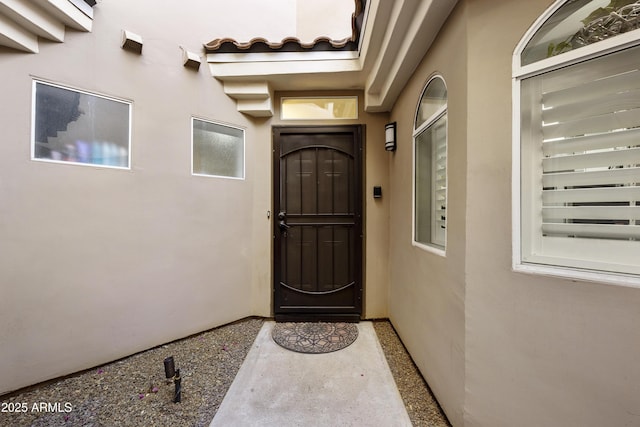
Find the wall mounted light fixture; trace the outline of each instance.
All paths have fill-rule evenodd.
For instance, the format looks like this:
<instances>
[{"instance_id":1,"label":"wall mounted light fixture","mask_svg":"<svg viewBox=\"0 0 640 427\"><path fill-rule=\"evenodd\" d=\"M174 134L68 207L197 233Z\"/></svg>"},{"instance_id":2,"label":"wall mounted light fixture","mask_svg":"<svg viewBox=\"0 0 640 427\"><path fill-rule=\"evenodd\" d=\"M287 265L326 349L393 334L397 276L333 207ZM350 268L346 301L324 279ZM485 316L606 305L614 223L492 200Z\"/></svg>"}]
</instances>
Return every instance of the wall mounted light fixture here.
<instances>
[{"instance_id":1,"label":"wall mounted light fixture","mask_svg":"<svg viewBox=\"0 0 640 427\"><path fill-rule=\"evenodd\" d=\"M392 122L385 125L385 149L388 151L396 151L396 122Z\"/></svg>"}]
</instances>

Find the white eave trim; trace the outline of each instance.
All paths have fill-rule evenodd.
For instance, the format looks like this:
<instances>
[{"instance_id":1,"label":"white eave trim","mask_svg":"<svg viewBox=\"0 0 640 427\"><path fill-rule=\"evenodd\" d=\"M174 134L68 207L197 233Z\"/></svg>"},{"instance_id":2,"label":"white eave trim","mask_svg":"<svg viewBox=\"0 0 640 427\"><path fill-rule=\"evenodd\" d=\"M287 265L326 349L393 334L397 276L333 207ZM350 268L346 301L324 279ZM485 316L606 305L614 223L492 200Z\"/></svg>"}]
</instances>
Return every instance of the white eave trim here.
<instances>
[{"instance_id":1,"label":"white eave trim","mask_svg":"<svg viewBox=\"0 0 640 427\"><path fill-rule=\"evenodd\" d=\"M85 32L91 32L93 20L93 10L87 3L81 0L32 0L28 1L20 0L0 0L0 45L31 53L37 53L39 49L39 37L56 42L63 42L67 26Z\"/></svg>"},{"instance_id":2,"label":"white eave trim","mask_svg":"<svg viewBox=\"0 0 640 427\"><path fill-rule=\"evenodd\" d=\"M237 63L233 63L209 62L209 67L213 76L223 81L230 79L252 81L265 79L269 81L271 77L298 74L327 74L347 72L357 72L362 70L359 60L337 60L331 61L327 60L321 61L296 60L296 61L245 62Z\"/></svg>"},{"instance_id":3,"label":"white eave trim","mask_svg":"<svg viewBox=\"0 0 640 427\"><path fill-rule=\"evenodd\" d=\"M383 0L369 0L367 4L361 37L359 51L266 52L260 53L211 53L206 56L212 76L224 82L233 81L264 82L276 90L300 90L295 84L306 78L313 77L313 87L304 86L310 90L330 90L363 89L365 94L364 105L365 112L390 111L400 93L436 37L439 31L456 4L458 0L427 0L419 2L391 2Z\"/></svg>"},{"instance_id":4,"label":"white eave trim","mask_svg":"<svg viewBox=\"0 0 640 427\"><path fill-rule=\"evenodd\" d=\"M223 83L225 92L229 96L235 99L238 111L256 117L270 117L274 115L273 100L273 91L272 87L276 77L281 78L289 76L292 78L304 76L322 79L342 73L354 73L362 71L359 60L351 60L290 60L259 62L242 61L237 63L233 62L209 62L209 67L211 74ZM333 78L336 84L335 89L342 89L339 83L340 79ZM265 90L253 90L256 88L268 88ZM243 91L238 88L243 86L247 89Z\"/></svg>"},{"instance_id":5,"label":"white eave trim","mask_svg":"<svg viewBox=\"0 0 640 427\"><path fill-rule=\"evenodd\" d=\"M93 8L83 0L68 0L72 3L84 14L88 17L92 19L93 19Z\"/></svg>"},{"instance_id":6,"label":"white eave trim","mask_svg":"<svg viewBox=\"0 0 640 427\"><path fill-rule=\"evenodd\" d=\"M312 51L310 52L270 52L248 53L211 53L207 54L207 61L210 63L230 63L234 64L253 63L286 62L290 61L294 62L303 61L324 61L341 60L358 59L359 55L357 51ZM242 66L238 66L238 75L242 72Z\"/></svg>"},{"instance_id":7,"label":"white eave trim","mask_svg":"<svg viewBox=\"0 0 640 427\"><path fill-rule=\"evenodd\" d=\"M77 30L87 32L91 31L93 22L92 18L88 16L73 3L72 0L33 0L39 5L66 25Z\"/></svg>"}]
</instances>

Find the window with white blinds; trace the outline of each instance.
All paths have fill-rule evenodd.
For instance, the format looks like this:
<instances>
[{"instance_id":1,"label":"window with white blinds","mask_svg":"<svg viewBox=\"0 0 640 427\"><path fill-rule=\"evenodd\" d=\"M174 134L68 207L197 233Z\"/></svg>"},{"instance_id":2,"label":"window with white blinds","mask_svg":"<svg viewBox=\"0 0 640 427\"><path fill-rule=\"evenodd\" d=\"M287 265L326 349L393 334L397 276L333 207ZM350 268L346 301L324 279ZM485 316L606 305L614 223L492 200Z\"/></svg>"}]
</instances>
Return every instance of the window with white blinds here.
<instances>
[{"instance_id":1,"label":"window with white blinds","mask_svg":"<svg viewBox=\"0 0 640 427\"><path fill-rule=\"evenodd\" d=\"M447 118L446 113L435 122L432 129L433 135L432 145L433 151L433 185L432 201L434 213L431 217L432 238L431 242L444 248L446 240L446 217L447 195L447 140L446 136Z\"/></svg>"},{"instance_id":2,"label":"window with white blinds","mask_svg":"<svg viewBox=\"0 0 640 427\"><path fill-rule=\"evenodd\" d=\"M414 244L430 249L444 251L446 246L447 214L447 93L445 84L441 77L437 76L430 80L424 91L417 111L414 138Z\"/></svg>"},{"instance_id":3,"label":"window with white blinds","mask_svg":"<svg viewBox=\"0 0 640 427\"><path fill-rule=\"evenodd\" d=\"M558 67L554 70L518 80L520 91L520 168L521 262L612 273L640 275L640 46L617 51L613 50L580 62Z\"/></svg>"}]
</instances>

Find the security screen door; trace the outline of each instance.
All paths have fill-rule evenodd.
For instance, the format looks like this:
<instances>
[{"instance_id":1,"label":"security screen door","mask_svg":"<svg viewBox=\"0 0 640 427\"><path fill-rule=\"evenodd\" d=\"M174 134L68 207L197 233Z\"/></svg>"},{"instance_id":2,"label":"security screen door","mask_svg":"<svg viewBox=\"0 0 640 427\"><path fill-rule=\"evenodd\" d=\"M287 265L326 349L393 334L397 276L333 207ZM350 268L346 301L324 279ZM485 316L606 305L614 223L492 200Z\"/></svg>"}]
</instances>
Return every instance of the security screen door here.
<instances>
[{"instance_id":1,"label":"security screen door","mask_svg":"<svg viewBox=\"0 0 640 427\"><path fill-rule=\"evenodd\" d=\"M362 217L361 160L362 155L361 126L336 126L332 127L273 127L274 188L274 313L277 320L312 320L359 321L362 310Z\"/></svg>"}]
</instances>

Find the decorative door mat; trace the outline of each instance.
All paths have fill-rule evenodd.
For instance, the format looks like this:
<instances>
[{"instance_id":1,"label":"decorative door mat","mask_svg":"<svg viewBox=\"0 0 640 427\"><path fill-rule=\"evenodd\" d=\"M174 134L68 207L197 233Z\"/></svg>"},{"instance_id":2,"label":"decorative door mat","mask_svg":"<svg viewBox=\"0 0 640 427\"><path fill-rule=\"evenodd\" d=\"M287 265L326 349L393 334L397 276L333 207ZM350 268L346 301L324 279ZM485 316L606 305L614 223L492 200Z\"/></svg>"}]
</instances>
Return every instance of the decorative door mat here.
<instances>
[{"instance_id":1,"label":"decorative door mat","mask_svg":"<svg viewBox=\"0 0 640 427\"><path fill-rule=\"evenodd\" d=\"M314 353L316 354L333 352L345 348L354 342L358 336L358 329L356 324L343 322L337 323L313 322L287 322L285 323L276 323L272 331L272 337L276 343L285 348L296 352L305 353Z\"/></svg>"}]
</instances>

